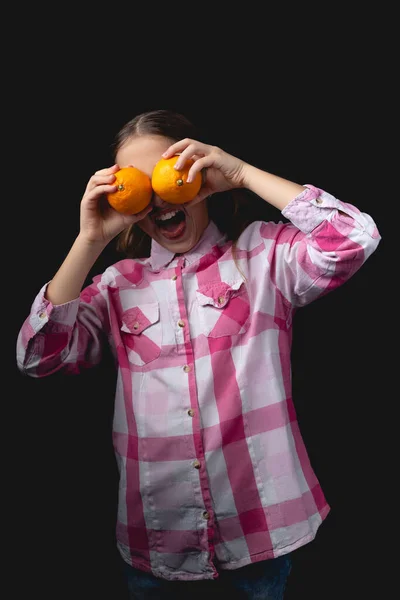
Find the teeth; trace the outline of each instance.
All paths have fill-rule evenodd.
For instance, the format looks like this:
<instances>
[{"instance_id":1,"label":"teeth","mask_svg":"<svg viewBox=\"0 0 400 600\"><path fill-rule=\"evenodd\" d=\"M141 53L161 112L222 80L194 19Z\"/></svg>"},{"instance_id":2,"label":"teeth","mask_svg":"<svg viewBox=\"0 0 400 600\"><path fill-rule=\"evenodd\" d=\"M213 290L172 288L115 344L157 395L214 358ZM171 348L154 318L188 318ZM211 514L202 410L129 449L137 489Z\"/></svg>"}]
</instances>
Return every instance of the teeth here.
<instances>
[{"instance_id":1,"label":"teeth","mask_svg":"<svg viewBox=\"0 0 400 600\"><path fill-rule=\"evenodd\" d=\"M167 213L165 213L160 216L155 219L157 220L164 221L169 219L173 217L180 212L179 210L175 210Z\"/></svg>"}]
</instances>

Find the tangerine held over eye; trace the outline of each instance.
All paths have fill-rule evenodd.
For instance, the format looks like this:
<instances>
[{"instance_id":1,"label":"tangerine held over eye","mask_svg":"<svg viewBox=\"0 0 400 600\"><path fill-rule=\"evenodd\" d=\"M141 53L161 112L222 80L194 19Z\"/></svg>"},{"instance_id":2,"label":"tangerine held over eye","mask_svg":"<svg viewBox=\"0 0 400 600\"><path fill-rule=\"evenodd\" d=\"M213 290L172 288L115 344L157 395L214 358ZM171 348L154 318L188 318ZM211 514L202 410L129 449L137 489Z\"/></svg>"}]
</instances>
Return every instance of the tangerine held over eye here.
<instances>
[{"instance_id":1,"label":"tangerine held over eye","mask_svg":"<svg viewBox=\"0 0 400 600\"><path fill-rule=\"evenodd\" d=\"M156 163L152 176L151 183L154 191L163 201L173 204L181 204L189 202L195 198L199 192L202 184L202 177L201 172L197 172L192 182L187 182L187 177L190 169L194 162L192 159L188 159L182 169L177 170L173 168L180 156L176 155L168 159L162 159Z\"/></svg>"},{"instance_id":2,"label":"tangerine held over eye","mask_svg":"<svg viewBox=\"0 0 400 600\"><path fill-rule=\"evenodd\" d=\"M113 185L117 186L117 190L107 194L107 199L110 205L118 212L125 214L137 214L146 208L151 200L153 192L151 184L151 180L147 174L134 167L131 166L122 168L114 174L115 178Z\"/></svg>"}]
</instances>

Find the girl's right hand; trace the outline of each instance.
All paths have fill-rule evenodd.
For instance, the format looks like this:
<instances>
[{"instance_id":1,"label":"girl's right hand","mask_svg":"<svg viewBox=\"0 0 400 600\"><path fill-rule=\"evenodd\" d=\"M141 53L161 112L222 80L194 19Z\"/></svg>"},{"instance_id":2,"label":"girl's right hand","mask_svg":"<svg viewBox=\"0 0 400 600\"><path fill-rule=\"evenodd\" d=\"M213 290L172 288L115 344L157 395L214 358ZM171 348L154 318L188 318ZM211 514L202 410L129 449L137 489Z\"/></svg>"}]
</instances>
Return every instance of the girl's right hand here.
<instances>
[{"instance_id":1,"label":"girl's right hand","mask_svg":"<svg viewBox=\"0 0 400 600\"><path fill-rule=\"evenodd\" d=\"M115 174L120 168L117 164L111 167L97 171L90 179L88 183L84 194L81 201L80 214L80 236L88 241L92 243L101 243L107 245L114 237L134 223L144 218L152 209L151 203L140 213L133 215L126 215L119 213L112 208L107 201L106 194L116 191L116 186L112 184L115 180Z\"/></svg>"}]
</instances>

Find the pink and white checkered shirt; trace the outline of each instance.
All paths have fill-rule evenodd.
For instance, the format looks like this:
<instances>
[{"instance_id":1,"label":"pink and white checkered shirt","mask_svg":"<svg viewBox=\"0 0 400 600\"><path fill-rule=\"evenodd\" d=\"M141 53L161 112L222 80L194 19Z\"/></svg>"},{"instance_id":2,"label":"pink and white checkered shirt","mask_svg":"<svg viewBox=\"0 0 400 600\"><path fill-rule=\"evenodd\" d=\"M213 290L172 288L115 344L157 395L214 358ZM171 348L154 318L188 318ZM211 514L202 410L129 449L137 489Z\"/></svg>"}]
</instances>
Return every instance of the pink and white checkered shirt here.
<instances>
[{"instance_id":1,"label":"pink and white checkered shirt","mask_svg":"<svg viewBox=\"0 0 400 600\"><path fill-rule=\"evenodd\" d=\"M74 301L54 307L45 297L46 284L39 292L17 339L17 361L22 373L39 378L60 370L73 374L100 362L104 331L115 356L118 372L113 430L114 447L120 472L119 501L116 532L119 551L127 563L166 579L197 580L217 577L217 568L233 569L258 561L283 555L311 541L330 509L311 466L301 436L292 399L290 360L293 312L346 282L361 266L381 241L373 218L310 184L281 211L290 223L253 222L238 239L235 263L231 245L211 222L194 250L177 257L153 241L151 256L143 260L122 259L93 280Z\"/></svg>"}]
</instances>

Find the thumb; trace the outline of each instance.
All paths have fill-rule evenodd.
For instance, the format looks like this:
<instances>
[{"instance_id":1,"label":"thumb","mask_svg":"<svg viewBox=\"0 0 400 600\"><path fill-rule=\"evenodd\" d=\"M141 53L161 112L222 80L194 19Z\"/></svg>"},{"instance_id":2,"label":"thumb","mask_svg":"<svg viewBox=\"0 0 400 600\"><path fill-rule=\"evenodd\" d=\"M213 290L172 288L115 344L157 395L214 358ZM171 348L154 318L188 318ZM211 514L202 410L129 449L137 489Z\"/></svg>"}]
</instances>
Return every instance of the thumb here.
<instances>
[{"instance_id":1,"label":"thumb","mask_svg":"<svg viewBox=\"0 0 400 600\"><path fill-rule=\"evenodd\" d=\"M151 212L152 212L153 208L152 204L149 204L147 207L138 213L129 216L128 220L132 222L129 224L133 224L143 219Z\"/></svg>"}]
</instances>

